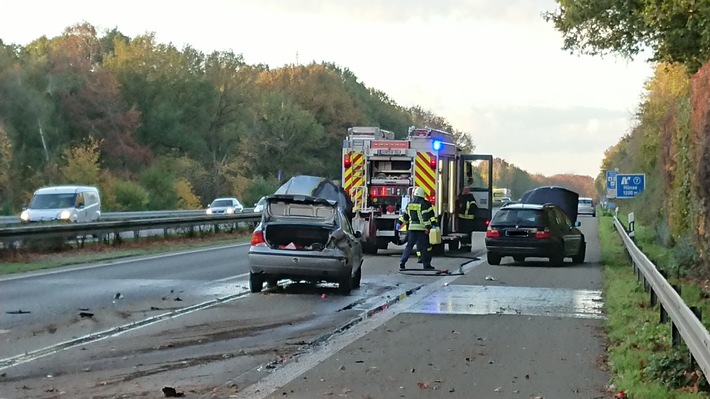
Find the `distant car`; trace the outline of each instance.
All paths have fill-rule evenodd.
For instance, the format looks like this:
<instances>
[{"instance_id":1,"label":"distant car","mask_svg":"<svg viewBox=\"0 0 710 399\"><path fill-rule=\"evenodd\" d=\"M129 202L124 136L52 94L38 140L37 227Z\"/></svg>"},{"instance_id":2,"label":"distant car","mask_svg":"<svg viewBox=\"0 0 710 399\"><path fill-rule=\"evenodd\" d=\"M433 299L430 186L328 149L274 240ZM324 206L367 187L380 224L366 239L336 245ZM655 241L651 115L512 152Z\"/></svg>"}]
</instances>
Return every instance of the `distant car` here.
<instances>
[{"instance_id":1,"label":"distant car","mask_svg":"<svg viewBox=\"0 0 710 399\"><path fill-rule=\"evenodd\" d=\"M509 197L505 197L501 198L501 201L502 205L505 205L512 202L511 198Z\"/></svg>"},{"instance_id":2,"label":"distant car","mask_svg":"<svg viewBox=\"0 0 710 399\"><path fill-rule=\"evenodd\" d=\"M495 214L488 227L485 240L488 264L499 265L503 257L511 255L516 262L523 262L528 257L548 258L550 263L555 266L562 265L565 258L571 257L574 263L583 263L586 255L586 242L583 233L578 229L579 225L576 209L573 205L578 199L577 193L558 187L544 187L526 193L521 199L521 203L509 204L504 206Z\"/></svg>"},{"instance_id":3,"label":"distant car","mask_svg":"<svg viewBox=\"0 0 710 399\"><path fill-rule=\"evenodd\" d=\"M211 215L227 214L242 213L244 208L242 204L235 198L231 197L226 198L218 198L212 201L208 206L206 210L206 214Z\"/></svg>"},{"instance_id":4,"label":"distant car","mask_svg":"<svg viewBox=\"0 0 710 399\"><path fill-rule=\"evenodd\" d=\"M274 287L280 279L287 279L298 281L304 280L315 284L322 281L338 283L340 292L345 295L360 286L363 257L359 231L355 232L344 212L335 201L304 195L274 195L266 197L261 223L257 226L252 235L248 259L250 270L250 290L254 293L261 292L264 281Z\"/></svg>"},{"instance_id":5,"label":"distant car","mask_svg":"<svg viewBox=\"0 0 710 399\"><path fill-rule=\"evenodd\" d=\"M266 202L266 196L263 197L262 196L258 202L254 204L253 212L258 213L262 213L264 209Z\"/></svg>"},{"instance_id":6,"label":"distant car","mask_svg":"<svg viewBox=\"0 0 710 399\"><path fill-rule=\"evenodd\" d=\"M65 185L61 186L44 187L35 191L29 205L22 212L20 216L21 223L48 222L63 222L78 223L99 221L101 214L101 200L99 191L96 187L88 186Z\"/></svg>"},{"instance_id":7,"label":"distant car","mask_svg":"<svg viewBox=\"0 0 710 399\"><path fill-rule=\"evenodd\" d=\"M592 198L584 197L579 197L578 204L578 214L590 215L594 217L596 216L596 205Z\"/></svg>"}]
</instances>

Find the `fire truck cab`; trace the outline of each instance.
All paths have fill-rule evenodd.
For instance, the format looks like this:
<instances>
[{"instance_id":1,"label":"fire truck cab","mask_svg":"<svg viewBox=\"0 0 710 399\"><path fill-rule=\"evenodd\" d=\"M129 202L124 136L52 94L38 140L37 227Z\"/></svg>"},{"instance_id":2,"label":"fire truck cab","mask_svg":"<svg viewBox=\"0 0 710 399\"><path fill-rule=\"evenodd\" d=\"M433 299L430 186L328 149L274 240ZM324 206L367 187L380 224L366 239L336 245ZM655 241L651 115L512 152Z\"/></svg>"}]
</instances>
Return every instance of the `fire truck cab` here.
<instances>
[{"instance_id":1,"label":"fire truck cab","mask_svg":"<svg viewBox=\"0 0 710 399\"><path fill-rule=\"evenodd\" d=\"M442 254L446 243L452 251L460 248L460 240L467 235L459 231L455 208L457 196L465 186L469 186L477 201L478 210L475 219L475 231L485 231L492 215L492 170L493 160L491 155L463 154L456 145L454 136L442 130L410 127L404 139L396 139L393 132L374 127L351 127L343 143L343 187L353 202L353 228L362 233L363 247L364 252L375 255L379 249L387 249L390 243L401 245L406 242L406 232L400 224L399 218L409 202L415 187L422 187L433 205L442 230L442 243L434 247L434 254Z\"/></svg>"}]
</instances>

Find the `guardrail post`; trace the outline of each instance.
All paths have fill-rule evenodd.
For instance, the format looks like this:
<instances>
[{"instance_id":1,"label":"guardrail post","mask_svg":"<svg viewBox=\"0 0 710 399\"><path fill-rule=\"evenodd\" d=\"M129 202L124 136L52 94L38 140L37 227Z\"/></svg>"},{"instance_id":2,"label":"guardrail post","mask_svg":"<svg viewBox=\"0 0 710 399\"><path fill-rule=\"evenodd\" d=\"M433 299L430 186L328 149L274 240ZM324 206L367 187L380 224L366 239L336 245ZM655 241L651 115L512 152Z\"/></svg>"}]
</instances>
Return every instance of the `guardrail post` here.
<instances>
[{"instance_id":1,"label":"guardrail post","mask_svg":"<svg viewBox=\"0 0 710 399\"><path fill-rule=\"evenodd\" d=\"M676 326L674 322L671 320L671 330L672 346L674 347L678 347L681 343L681 339L679 331ZM682 290L681 286L675 284L671 284L671 287L680 295Z\"/></svg>"},{"instance_id":2,"label":"guardrail post","mask_svg":"<svg viewBox=\"0 0 710 399\"><path fill-rule=\"evenodd\" d=\"M702 322L702 309L694 306L690 306L689 308L693 313L698 320ZM693 356L691 351L689 355L690 359L689 360L690 370L697 370L698 366L698 365Z\"/></svg>"}]
</instances>

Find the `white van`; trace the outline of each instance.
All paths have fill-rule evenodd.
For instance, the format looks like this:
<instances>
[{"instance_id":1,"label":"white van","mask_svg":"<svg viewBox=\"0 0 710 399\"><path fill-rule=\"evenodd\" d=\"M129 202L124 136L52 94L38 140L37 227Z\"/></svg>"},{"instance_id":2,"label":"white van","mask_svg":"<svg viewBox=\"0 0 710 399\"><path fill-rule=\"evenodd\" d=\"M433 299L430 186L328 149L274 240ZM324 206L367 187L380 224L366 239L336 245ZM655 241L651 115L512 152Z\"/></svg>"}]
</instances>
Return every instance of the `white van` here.
<instances>
[{"instance_id":1,"label":"white van","mask_svg":"<svg viewBox=\"0 0 710 399\"><path fill-rule=\"evenodd\" d=\"M58 186L46 187L36 190L28 207L21 213L20 218L23 223L60 221L71 222L91 222L99 220L101 213L101 203L99 191L96 187L90 186Z\"/></svg>"}]
</instances>

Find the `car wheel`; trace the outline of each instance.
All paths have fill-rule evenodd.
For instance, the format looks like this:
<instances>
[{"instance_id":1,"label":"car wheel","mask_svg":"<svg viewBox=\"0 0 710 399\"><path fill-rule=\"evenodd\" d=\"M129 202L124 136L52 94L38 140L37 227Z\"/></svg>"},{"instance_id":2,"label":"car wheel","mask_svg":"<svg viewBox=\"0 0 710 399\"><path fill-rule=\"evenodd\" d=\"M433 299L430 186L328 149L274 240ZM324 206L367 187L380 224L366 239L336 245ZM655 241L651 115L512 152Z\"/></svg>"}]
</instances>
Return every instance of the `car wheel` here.
<instances>
[{"instance_id":1,"label":"car wheel","mask_svg":"<svg viewBox=\"0 0 710 399\"><path fill-rule=\"evenodd\" d=\"M269 278L268 280L267 278L267 283L270 288L277 287L278 283L278 279L276 278Z\"/></svg>"},{"instance_id":2,"label":"car wheel","mask_svg":"<svg viewBox=\"0 0 710 399\"><path fill-rule=\"evenodd\" d=\"M264 280L262 275L260 274L254 273L250 273L250 291L253 293L257 293L262 291L263 285Z\"/></svg>"},{"instance_id":3,"label":"car wheel","mask_svg":"<svg viewBox=\"0 0 710 399\"><path fill-rule=\"evenodd\" d=\"M353 282L354 278L350 275L348 275L344 277L339 281L338 291L343 295L349 295L353 287Z\"/></svg>"},{"instance_id":4,"label":"car wheel","mask_svg":"<svg viewBox=\"0 0 710 399\"><path fill-rule=\"evenodd\" d=\"M453 240L448 243L448 248L450 252L460 251L462 249L460 240Z\"/></svg>"},{"instance_id":5,"label":"car wheel","mask_svg":"<svg viewBox=\"0 0 710 399\"><path fill-rule=\"evenodd\" d=\"M359 267L352 279L352 288L355 289L360 288L361 282L362 271L362 267Z\"/></svg>"},{"instance_id":6,"label":"car wheel","mask_svg":"<svg viewBox=\"0 0 710 399\"><path fill-rule=\"evenodd\" d=\"M502 256L500 255L488 252L487 255L487 262L491 265L499 265L501 261Z\"/></svg>"},{"instance_id":7,"label":"car wheel","mask_svg":"<svg viewBox=\"0 0 710 399\"><path fill-rule=\"evenodd\" d=\"M525 256L513 256L514 261L517 262L524 262L525 260Z\"/></svg>"},{"instance_id":8,"label":"car wheel","mask_svg":"<svg viewBox=\"0 0 710 399\"><path fill-rule=\"evenodd\" d=\"M578 253L572 258L574 263L576 264L580 264L584 263L585 258L586 254L586 242L582 242L579 249Z\"/></svg>"}]
</instances>

